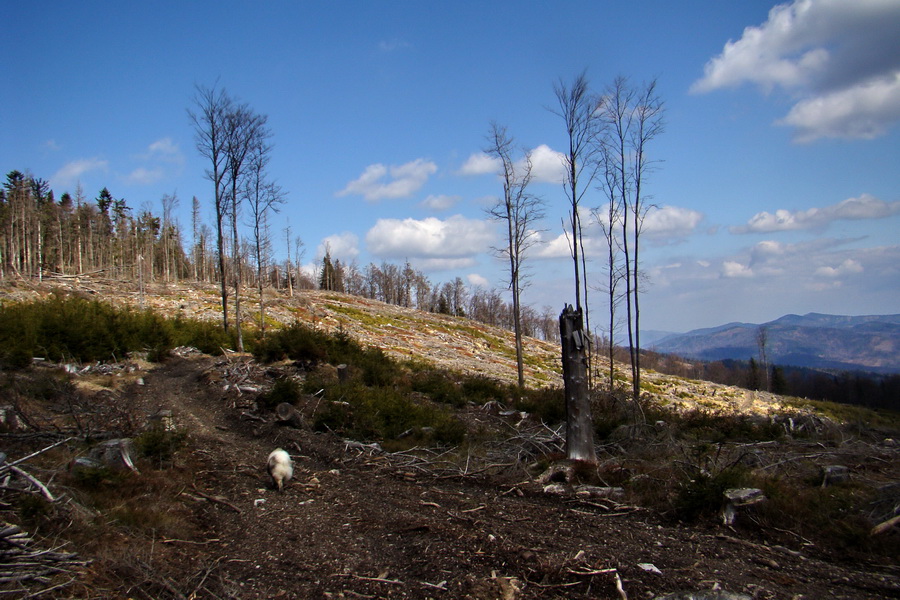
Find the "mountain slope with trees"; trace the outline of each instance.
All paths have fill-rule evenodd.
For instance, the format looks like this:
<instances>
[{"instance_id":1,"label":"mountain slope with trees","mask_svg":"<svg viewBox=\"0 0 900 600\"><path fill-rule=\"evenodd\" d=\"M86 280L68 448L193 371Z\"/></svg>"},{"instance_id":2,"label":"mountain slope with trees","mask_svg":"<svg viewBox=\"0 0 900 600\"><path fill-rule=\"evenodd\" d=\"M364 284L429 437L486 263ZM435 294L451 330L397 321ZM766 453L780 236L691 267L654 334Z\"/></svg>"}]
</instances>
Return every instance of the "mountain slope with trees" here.
<instances>
[{"instance_id":1,"label":"mountain slope with trees","mask_svg":"<svg viewBox=\"0 0 900 600\"><path fill-rule=\"evenodd\" d=\"M812 313L805 315L788 315L764 324L735 323L668 336L653 343L653 350L706 361L759 359L762 349L770 364L812 368L824 370L865 371L880 373L900 373L900 315L845 316ZM765 333L764 349L760 345L760 333Z\"/></svg>"}]
</instances>

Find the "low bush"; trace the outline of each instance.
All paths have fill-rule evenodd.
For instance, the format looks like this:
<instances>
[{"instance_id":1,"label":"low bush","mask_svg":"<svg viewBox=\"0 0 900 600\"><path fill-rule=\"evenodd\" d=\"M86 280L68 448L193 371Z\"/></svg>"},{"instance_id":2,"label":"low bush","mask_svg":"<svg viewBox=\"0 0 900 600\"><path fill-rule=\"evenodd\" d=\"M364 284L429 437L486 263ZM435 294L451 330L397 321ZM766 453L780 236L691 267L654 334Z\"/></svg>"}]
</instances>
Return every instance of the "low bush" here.
<instances>
[{"instance_id":1,"label":"low bush","mask_svg":"<svg viewBox=\"0 0 900 600\"><path fill-rule=\"evenodd\" d=\"M260 408L267 410L271 410L282 403L296 404L300 398L302 390L302 386L297 380L290 378L282 378L276 380L271 390L259 395L257 399L257 403Z\"/></svg>"}]
</instances>

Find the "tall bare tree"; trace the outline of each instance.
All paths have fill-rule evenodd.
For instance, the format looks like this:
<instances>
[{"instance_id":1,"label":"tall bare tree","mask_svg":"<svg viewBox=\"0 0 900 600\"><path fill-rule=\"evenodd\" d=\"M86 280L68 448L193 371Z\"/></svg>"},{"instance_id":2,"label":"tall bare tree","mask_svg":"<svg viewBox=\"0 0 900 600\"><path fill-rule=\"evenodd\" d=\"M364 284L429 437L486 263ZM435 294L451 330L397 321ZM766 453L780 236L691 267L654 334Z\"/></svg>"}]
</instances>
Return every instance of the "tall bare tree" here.
<instances>
[{"instance_id":1,"label":"tall bare tree","mask_svg":"<svg viewBox=\"0 0 900 600\"><path fill-rule=\"evenodd\" d=\"M252 151L249 161L249 167L244 192L249 206L256 264L256 276L259 301L260 331L265 334L265 308L264 295L265 277L271 246L267 223L269 214L279 211L279 205L284 204L284 194L280 186L269 180L266 171L270 156L271 146L266 143L264 139L258 139L259 143Z\"/></svg>"},{"instance_id":2,"label":"tall bare tree","mask_svg":"<svg viewBox=\"0 0 900 600\"><path fill-rule=\"evenodd\" d=\"M233 101L225 90L215 84L211 87L196 86L193 99L194 109L188 109L188 114L194 128L196 148L210 162L205 175L213 183L214 193L213 200L216 231L216 242L218 273L220 284L223 326L228 332L228 284L226 274L226 263L224 227L228 209L226 194L226 180L229 170L227 135L226 129L228 116L233 110Z\"/></svg>"},{"instance_id":3,"label":"tall bare tree","mask_svg":"<svg viewBox=\"0 0 900 600\"><path fill-rule=\"evenodd\" d=\"M575 291L575 310L586 309L587 286L584 271L584 259L580 205L585 194L590 187L596 172L596 164L594 154L596 150L595 139L598 124L595 114L596 102L590 91L586 73L582 71L569 85L560 79L554 86L554 92L559 106L552 111L563 119L566 130L568 147L563 156L565 171L564 189L570 205L569 225L571 229L571 237L570 244L574 267Z\"/></svg>"},{"instance_id":4,"label":"tall bare tree","mask_svg":"<svg viewBox=\"0 0 900 600\"><path fill-rule=\"evenodd\" d=\"M532 164L527 154L518 168L512 156L514 140L508 133L506 127L493 122L487 137L488 145L484 152L500 161L500 176L504 194L488 212L493 218L504 222L506 226L506 247L495 249L499 256L507 259L509 264L509 288L512 294L513 327L515 338L518 384L521 389L525 387L521 313L521 293L527 279L523 269L527 251L538 241L538 230L533 227L544 216L541 200L526 191L531 180Z\"/></svg>"},{"instance_id":5,"label":"tall bare tree","mask_svg":"<svg viewBox=\"0 0 900 600\"><path fill-rule=\"evenodd\" d=\"M606 178L605 190L611 204L619 207L621 231L620 241L623 254L627 326L632 374L632 393L635 401L639 400L641 372L640 361L640 283L642 275L639 260L640 241L645 217L651 206L643 185L655 164L647 155L647 145L664 130L663 104L657 93L655 80L639 88L633 87L625 77L617 77L607 90L596 109L603 123L601 142L601 162Z\"/></svg>"},{"instance_id":6,"label":"tall bare tree","mask_svg":"<svg viewBox=\"0 0 900 600\"><path fill-rule=\"evenodd\" d=\"M238 229L239 209L242 197L241 190L245 178L248 174L248 160L254 150L265 145L270 133L265 126L268 117L256 113L246 104L232 104L231 109L226 112L224 132L225 136L226 168L228 183L227 193L230 204L233 262L232 277L235 299L235 324L238 352L244 352L241 322L240 288L242 279L241 265L240 239Z\"/></svg>"}]
</instances>

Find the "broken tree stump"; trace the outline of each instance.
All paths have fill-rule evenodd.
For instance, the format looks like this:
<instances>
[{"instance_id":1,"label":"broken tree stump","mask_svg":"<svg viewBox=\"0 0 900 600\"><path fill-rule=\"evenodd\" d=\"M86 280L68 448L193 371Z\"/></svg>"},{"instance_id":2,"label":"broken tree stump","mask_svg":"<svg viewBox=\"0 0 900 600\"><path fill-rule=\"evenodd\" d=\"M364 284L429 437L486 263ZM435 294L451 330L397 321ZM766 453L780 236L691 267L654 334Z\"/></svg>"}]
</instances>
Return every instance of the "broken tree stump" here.
<instances>
[{"instance_id":1,"label":"broken tree stump","mask_svg":"<svg viewBox=\"0 0 900 600\"><path fill-rule=\"evenodd\" d=\"M587 375L587 356L589 341L584 331L582 311L573 309L572 305L567 305L560 315L559 320L562 351L562 360L566 405L566 458L594 463L598 462L594 445L590 403L590 393Z\"/></svg>"}]
</instances>

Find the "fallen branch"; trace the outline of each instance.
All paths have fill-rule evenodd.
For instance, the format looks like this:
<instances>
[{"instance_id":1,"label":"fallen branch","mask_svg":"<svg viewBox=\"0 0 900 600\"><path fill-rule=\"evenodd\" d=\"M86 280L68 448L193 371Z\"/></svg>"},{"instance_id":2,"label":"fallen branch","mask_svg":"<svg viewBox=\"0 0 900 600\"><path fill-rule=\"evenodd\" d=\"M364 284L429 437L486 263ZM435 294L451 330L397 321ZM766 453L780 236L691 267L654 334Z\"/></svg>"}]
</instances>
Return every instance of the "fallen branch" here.
<instances>
[{"instance_id":1,"label":"fallen branch","mask_svg":"<svg viewBox=\"0 0 900 600\"><path fill-rule=\"evenodd\" d=\"M381 577L373 577L361 576L353 574L348 574L336 573L331 575L334 577L347 577L359 580L397 585L407 585L402 581L389 579Z\"/></svg>"},{"instance_id":2,"label":"fallen branch","mask_svg":"<svg viewBox=\"0 0 900 600\"><path fill-rule=\"evenodd\" d=\"M881 534L889 530L896 525L900 524L900 514L895 516L875 526L870 532L870 536L873 536Z\"/></svg>"},{"instance_id":3,"label":"fallen branch","mask_svg":"<svg viewBox=\"0 0 900 600\"><path fill-rule=\"evenodd\" d=\"M9 468L12 472L26 480L38 489L45 498L50 502L55 502L55 499L52 494L46 486L36 478L18 467L10 466Z\"/></svg>"},{"instance_id":4,"label":"fallen branch","mask_svg":"<svg viewBox=\"0 0 900 600\"><path fill-rule=\"evenodd\" d=\"M233 510L238 513L242 513L241 509L228 501L222 497L218 496L213 496L200 491L196 487L196 485L192 484L192 488L197 495L211 502L225 506Z\"/></svg>"}]
</instances>

